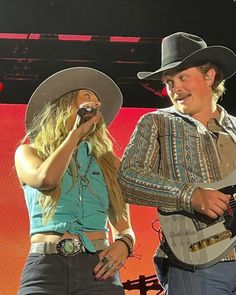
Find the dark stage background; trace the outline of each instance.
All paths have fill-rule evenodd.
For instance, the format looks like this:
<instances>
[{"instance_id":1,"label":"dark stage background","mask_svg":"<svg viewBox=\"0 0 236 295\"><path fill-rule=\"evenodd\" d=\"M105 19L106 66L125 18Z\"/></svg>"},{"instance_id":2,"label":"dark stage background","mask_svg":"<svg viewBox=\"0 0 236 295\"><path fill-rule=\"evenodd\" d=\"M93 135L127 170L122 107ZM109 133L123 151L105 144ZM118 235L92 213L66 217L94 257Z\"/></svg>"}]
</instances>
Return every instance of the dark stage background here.
<instances>
[{"instance_id":1,"label":"dark stage background","mask_svg":"<svg viewBox=\"0 0 236 295\"><path fill-rule=\"evenodd\" d=\"M0 83L0 101L6 103L27 103L34 89L47 77L57 71L72 66L90 66L103 71L113 78L119 85L124 95L124 107L164 107L169 105L169 101L161 91L163 86L157 83L139 82L135 74L139 71L152 71L160 67L160 46L162 38L167 35L179 31L183 31L199 35L207 41L208 45L220 45L227 46L236 51L235 25L236 7L236 0L200 0L196 1L182 0L82 0L0 0ZM226 84L227 90L222 104L236 114L236 102L234 98L236 91L235 79L231 79Z\"/></svg>"}]
</instances>

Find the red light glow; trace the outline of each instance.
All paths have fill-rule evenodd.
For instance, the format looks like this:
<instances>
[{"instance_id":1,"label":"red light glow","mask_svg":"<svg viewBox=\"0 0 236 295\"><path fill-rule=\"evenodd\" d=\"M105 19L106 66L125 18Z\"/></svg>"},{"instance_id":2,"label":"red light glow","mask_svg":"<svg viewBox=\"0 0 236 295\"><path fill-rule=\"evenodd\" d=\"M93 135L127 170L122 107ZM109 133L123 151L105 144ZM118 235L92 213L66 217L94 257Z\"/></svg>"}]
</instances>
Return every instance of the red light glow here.
<instances>
[{"instance_id":1,"label":"red light glow","mask_svg":"<svg viewBox=\"0 0 236 295\"><path fill-rule=\"evenodd\" d=\"M92 36L90 35L65 35L59 34L58 37L59 40L64 41L91 41Z\"/></svg>"},{"instance_id":2,"label":"red light glow","mask_svg":"<svg viewBox=\"0 0 236 295\"><path fill-rule=\"evenodd\" d=\"M27 39L28 34L24 34L8 33L0 33L0 39Z\"/></svg>"},{"instance_id":3,"label":"red light glow","mask_svg":"<svg viewBox=\"0 0 236 295\"><path fill-rule=\"evenodd\" d=\"M110 38L110 42L117 42L132 43L138 43L140 41L140 37L127 37L115 36L111 36Z\"/></svg>"},{"instance_id":4,"label":"red light glow","mask_svg":"<svg viewBox=\"0 0 236 295\"><path fill-rule=\"evenodd\" d=\"M28 39L37 40L41 39L40 38L40 34L29 34Z\"/></svg>"},{"instance_id":5,"label":"red light glow","mask_svg":"<svg viewBox=\"0 0 236 295\"><path fill-rule=\"evenodd\" d=\"M165 86L161 91L161 95L164 96L168 96L167 90Z\"/></svg>"}]
</instances>

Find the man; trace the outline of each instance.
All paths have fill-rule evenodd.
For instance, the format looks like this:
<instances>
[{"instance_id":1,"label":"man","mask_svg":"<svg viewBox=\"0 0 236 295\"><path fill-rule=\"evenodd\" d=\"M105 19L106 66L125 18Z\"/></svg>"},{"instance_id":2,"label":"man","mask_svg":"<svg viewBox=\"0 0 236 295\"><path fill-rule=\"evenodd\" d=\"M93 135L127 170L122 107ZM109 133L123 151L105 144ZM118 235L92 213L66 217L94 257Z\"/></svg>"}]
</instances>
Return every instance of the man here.
<instances>
[{"instance_id":1,"label":"man","mask_svg":"<svg viewBox=\"0 0 236 295\"><path fill-rule=\"evenodd\" d=\"M214 188L214 183L220 181L217 186L224 184L224 178L229 182L236 182L235 173L231 180L225 177L232 174L236 166L236 118L228 114L217 102L224 91L224 81L232 76L236 70L236 55L228 48L221 46L209 46L199 37L188 33L178 32L164 38L162 44L162 67L154 72L138 72L138 79L161 80L165 83L167 91L173 106L144 115L139 121L129 144L125 152L119 175L120 184L127 202L134 204L158 207L161 226L165 237L156 253L155 260L158 271L158 276L166 291L168 282L168 295L217 295L236 294L236 260L235 241L229 236L234 235L233 229L225 225L222 218L223 214L228 213L227 220L231 220L233 209L229 207L230 194L218 191L219 187Z\"/></svg>"}]
</instances>

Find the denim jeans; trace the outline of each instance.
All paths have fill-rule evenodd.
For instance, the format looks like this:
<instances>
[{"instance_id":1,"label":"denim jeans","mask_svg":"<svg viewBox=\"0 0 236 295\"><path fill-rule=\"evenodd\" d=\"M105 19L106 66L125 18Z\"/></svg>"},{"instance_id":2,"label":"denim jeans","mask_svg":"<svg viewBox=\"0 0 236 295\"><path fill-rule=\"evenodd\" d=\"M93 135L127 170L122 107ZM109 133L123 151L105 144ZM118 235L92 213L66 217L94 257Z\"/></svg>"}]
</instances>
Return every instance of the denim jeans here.
<instances>
[{"instance_id":1,"label":"denim jeans","mask_svg":"<svg viewBox=\"0 0 236 295\"><path fill-rule=\"evenodd\" d=\"M220 262L208 268L202 269L197 269L194 271L184 270L180 268L170 264L168 278L168 295L231 295L236 294L236 261L229 262Z\"/></svg>"},{"instance_id":2,"label":"denim jeans","mask_svg":"<svg viewBox=\"0 0 236 295\"><path fill-rule=\"evenodd\" d=\"M155 254L153 258L154 260L154 264L157 276L158 279L160 284L164 291L164 294L167 294L168 287L168 283L169 265L169 260L165 258L161 257L159 257L156 255Z\"/></svg>"},{"instance_id":3,"label":"denim jeans","mask_svg":"<svg viewBox=\"0 0 236 295\"><path fill-rule=\"evenodd\" d=\"M120 281L119 271L116 273L114 277L103 281L96 280L93 273L94 267L99 262L97 253L82 253L71 257L65 257L58 254L30 254L28 258L22 274L21 285L18 295L95 295L105 295L109 294L116 295L124 295L124 290Z\"/></svg>"}]
</instances>

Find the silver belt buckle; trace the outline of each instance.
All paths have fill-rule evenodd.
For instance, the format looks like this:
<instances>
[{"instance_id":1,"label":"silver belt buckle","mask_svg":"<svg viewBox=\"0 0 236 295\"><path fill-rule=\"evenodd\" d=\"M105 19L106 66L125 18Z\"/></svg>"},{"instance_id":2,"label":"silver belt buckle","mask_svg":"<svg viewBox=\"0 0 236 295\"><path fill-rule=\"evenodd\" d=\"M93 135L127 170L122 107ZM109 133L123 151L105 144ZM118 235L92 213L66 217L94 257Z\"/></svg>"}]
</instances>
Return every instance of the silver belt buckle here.
<instances>
[{"instance_id":1,"label":"silver belt buckle","mask_svg":"<svg viewBox=\"0 0 236 295\"><path fill-rule=\"evenodd\" d=\"M78 254L79 253L84 252L83 246L82 242L78 239L74 239L66 238L68 239L63 239L58 242L57 243L56 248L58 253L63 256L74 256Z\"/></svg>"}]
</instances>

